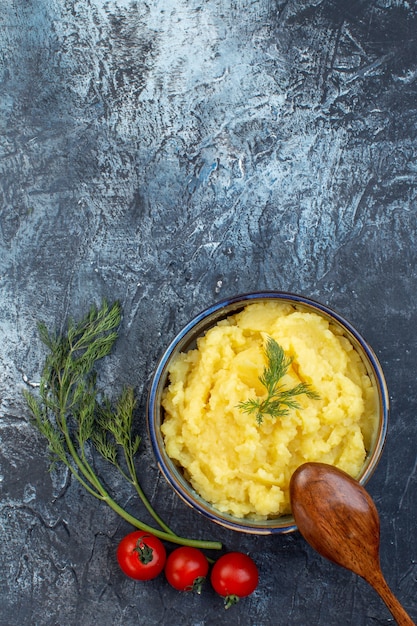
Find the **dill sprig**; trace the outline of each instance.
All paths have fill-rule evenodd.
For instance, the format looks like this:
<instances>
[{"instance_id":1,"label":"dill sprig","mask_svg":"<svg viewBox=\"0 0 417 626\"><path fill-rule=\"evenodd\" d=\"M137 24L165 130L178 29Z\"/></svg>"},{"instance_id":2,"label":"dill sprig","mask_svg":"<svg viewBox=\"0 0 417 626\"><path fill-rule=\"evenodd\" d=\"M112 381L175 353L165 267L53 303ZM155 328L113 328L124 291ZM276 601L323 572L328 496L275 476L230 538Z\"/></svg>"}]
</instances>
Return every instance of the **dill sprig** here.
<instances>
[{"instance_id":1,"label":"dill sprig","mask_svg":"<svg viewBox=\"0 0 417 626\"><path fill-rule=\"evenodd\" d=\"M139 449L141 437L132 434L132 423L136 402L133 389L126 387L113 407L108 397L102 398L97 385L95 367L96 362L109 354L117 338L121 317L121 307L117 302L110 306L104 301L100 308L92 307L87 315L80 321L69 320L67 332L60 335L48 331L44 323L38 323L39 337L49 350L42 370L38 395L25 390L24 395L31 413L32 422L47 440L51 459L51 470L58 463L63 463L71 473L90 494L108 505L119 515L135 527L165 540L175 543L209 549L221 549L221 543L195 540L177 536L158 515L142 490L136 472L134 458ZM115 467L135 489L145 507L160 528L155 528L141 521L122 508L109 493L93 467L94 450Z\"/></svg>"},{"instance_id":2,"label":"dill sprig","mask_svg":"<svg viewBox=\"0 0 417 626\"><path fill-rule=\"evenodd\" d=\"M290 409L294 409L299 408L299 404L295 398L300 395L304 394L313 399L319 399L318 394L313 390L309 384L303 382L290 389L285 389L280 382L287 372L291 364L293 359L286 356L283 349L272 337L268 337L265 349L265 353L268 363L259 379L261 383L266 389L266 396L263 400L259 397L240 402L237 406L244 412L250 414L255 413L257 424L263 423L263 415L267 414L275 418L287 415Z\"/></svg>"}]
</instances>

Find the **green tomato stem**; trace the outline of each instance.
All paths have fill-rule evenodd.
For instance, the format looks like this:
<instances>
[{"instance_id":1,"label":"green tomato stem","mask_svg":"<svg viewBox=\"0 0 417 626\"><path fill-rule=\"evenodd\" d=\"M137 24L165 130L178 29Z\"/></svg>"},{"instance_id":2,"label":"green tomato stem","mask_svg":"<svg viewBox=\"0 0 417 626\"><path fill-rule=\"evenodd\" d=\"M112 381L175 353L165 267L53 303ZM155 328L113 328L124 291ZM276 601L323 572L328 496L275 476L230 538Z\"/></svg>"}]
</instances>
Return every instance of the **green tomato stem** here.
<instances>
[{"instance_id":1,"label":"green tomato stem","mask_svg":"<svg viewBox=\"0 0 417 626\"><path fill-rule=\"evenodd\" d=\"M224 598L224 603L225 609L228 609L238 603L240 599L239 596L235 595L236 594L232 594L227 596Z\"/></svg>"}]
</instances>

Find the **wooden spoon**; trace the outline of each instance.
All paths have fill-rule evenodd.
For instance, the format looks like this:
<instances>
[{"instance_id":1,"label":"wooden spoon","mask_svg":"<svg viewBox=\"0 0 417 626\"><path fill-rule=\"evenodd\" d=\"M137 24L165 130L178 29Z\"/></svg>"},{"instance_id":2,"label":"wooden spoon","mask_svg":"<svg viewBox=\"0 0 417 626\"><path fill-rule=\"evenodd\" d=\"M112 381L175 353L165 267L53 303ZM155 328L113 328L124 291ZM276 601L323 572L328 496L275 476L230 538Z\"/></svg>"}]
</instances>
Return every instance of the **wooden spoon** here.
<instances>
[{"instance_id":1,"label":"wooden spoon","mask_svg":"<svg viewBox=\"0 0 417 626\"><path fill-rule=\"evenodd\" d=\"M381 571L379 554L380 536L380 525L378 513L373 501L365 489L345 472L324 463L306 463L295 470L290 483L290 493L292 509L296 524L300 532L309 544L324 557L356 573L368 582L378 593L400 626L416 626L389 588Z\"/></svg>"}]
</instances>

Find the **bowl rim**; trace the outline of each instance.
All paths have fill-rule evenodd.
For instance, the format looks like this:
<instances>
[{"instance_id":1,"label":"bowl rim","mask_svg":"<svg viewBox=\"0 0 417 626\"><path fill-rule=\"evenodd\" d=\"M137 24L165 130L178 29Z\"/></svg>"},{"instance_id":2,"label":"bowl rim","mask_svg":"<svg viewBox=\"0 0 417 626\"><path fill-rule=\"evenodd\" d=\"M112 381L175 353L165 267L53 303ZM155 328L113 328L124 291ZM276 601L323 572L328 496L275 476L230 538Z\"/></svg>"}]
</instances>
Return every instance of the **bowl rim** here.
<instances>
[{"instance_id":1,"label":"bowl rim","mask_svg":"<svg viewBox=\"0 0 417 626\"><path fill-rule=\"evenodd\" d=\"M162 435L154 418L158 409L157 405L168 375L168 367L175 352L180 352L187 342L190 333L193 332L194 337L201 335L220 320L234 314L254 301L275 299L313 308L319 311L327 318L338 323L351 339L355 349L359 346L370 363L371 373L367 367L368 375L372 374L379 398L380 416L378 431L374 439L372 454L368 455L359 479L360 484L365 485L373 474L382 454L387 434L389 411L389 395L382 367L374 351L363 337L349 321L330 307L309 297L287 291L264 290L244 293L223 299L205 308L189 320L172 339L160 358L152 376L147 398L146 414L147 426L153 452L159 469L164 477L180 498L189 506L210 520L229 529L252 534L281 534L295 531L297 527L292 515L287 515L262 521L236 517L218 510L199 495L182 475L175 462L170 459L164 451ZM188 340L189 346L195 338Z\"/></svg>"}]
</instances>

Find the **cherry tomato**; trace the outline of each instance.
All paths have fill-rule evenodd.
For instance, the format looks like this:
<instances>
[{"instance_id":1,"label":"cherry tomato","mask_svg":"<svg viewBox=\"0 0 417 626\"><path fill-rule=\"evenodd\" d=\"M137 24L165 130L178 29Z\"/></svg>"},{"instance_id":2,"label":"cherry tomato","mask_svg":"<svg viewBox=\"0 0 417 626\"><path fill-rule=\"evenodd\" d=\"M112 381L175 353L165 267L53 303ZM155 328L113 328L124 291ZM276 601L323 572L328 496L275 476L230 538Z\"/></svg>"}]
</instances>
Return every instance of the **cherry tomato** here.
<instances>
[{"instance_id":1,"label":"cherry tomato","mask_svg":"<svg viewBox=\"0 0 417 626\"><path fill-rule=\"evenodd\" d=\"M211 582L215 591L225 599L225 607L228 608L237 602L242 597L250 595L257 588L259 577L258 568L252 559L245 554L238 552L230 552L220 557L213 566L211 574Z\"/></svg>"},{"instance_id":2,"label":"cherry tomato","mask_svg":"<svg viewBox=\"0 0 417 626\"><path fill-rule=\"evenodd\" d=\"M196 548L185 546L178 547L168 556L165 567L165 573L167 580L171 586L180 591L194 591L201 594L201 589L207 575L209 568L208 560L202 552Z\"/></svg>"},{"instance_id":3,"label":"cherry tomato","mask_svg":"<svg viewBox=\"0 0 417 626\"><path fill-rule=\"evenodd\" d=\"M166 561L166 551L164 546L159 539L151 534L141 531L134 531L123 538L120 542L117 549L117 559L120 567L126 575L136 580L149 580L154 578L162 572Z\"/></svg>"}]
</instances>

